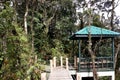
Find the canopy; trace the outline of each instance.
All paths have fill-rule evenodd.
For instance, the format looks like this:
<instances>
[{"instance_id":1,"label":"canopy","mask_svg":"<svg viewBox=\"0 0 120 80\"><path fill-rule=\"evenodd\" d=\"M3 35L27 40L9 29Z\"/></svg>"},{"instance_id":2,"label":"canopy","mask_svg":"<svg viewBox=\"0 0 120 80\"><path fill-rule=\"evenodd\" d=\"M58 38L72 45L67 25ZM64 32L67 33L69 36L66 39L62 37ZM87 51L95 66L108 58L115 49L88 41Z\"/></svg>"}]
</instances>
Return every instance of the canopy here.
<instances>
[{"instance_id":1,"label":"canopy","mask_svg":"<svg viewBox=\"0 0 120 80\"><path fill-rule=\"evenodd\" d=\"M102 28L94 26L87 26L82 29L73 34L73 35L69 38L73 40L76 39L81 39L88 38L88 34L91 34L91 37L94 38L101 38L99 37L106 38L110 38L120 36L120 33L109 30Z\"/></svg>"}]
</instances>

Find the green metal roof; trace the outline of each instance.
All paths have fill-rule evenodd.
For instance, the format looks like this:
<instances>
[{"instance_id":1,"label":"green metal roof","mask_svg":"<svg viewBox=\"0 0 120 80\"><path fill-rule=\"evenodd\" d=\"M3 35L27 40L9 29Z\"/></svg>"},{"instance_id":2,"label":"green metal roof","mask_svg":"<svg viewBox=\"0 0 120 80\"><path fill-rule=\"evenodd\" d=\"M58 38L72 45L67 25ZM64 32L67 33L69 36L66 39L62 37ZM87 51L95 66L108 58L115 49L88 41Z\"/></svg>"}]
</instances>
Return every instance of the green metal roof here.
<instances>
[{"instance_id":1,"label":"green metal roof","mask_svg":"<svg viewBox=\"0 0 120 80\"><path fill-rule=\"evenodd\" d=\"M120 36L120 33L109 30L102 28L94 26L87 26L82 29L73 34L70 38L71 39L85 38L87 38L89 33L90 33L92 37L100 37L109 38L113 37Z\"/></svg>"}]
</instances>

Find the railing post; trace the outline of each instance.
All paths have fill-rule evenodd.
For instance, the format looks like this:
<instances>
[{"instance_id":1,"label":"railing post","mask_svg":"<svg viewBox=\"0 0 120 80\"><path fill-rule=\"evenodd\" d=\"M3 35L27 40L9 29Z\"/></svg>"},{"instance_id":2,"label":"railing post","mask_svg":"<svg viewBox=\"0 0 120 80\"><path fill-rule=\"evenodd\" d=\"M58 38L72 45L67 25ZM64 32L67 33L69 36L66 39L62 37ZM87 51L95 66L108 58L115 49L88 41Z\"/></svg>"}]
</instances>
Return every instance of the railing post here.
<instances>
[{"instance_id":1,"label":"railing post","mask_svg":"<svg viewBox=\"0 0 120 80\"><path fill-rule=\"evenodd\" d=\"M62 55L60 59L61 63L61 69L63 66L63 59Z\"/></svg>"},{"instance_id":2,"label":"railing post","mask_svg":"<svg viewBox=\"0 0 120 80\"><path fill-rule=\"evenodd\" d=\"M66 58L66 68L68 71L68 58Z\"/></svg>"},{"instance_id":3,"label":"railing post","mask_svg":"<svg viewBox=\"0 0 120 80\"><path fill-rule=\"evenodd\" d=\"M54 64L54 69L56 66L56 57L53 58Z\"/></svg>"},{"instance_id":4,"label":"railing post","mask_svg":"<svg viewBox=\"0 0 120 80\"><path fill-rule=\"evenodd\" d=\"M46 73L41 73L41 80L46 80Z\"/></svg>"},{"instance_id":5,"label":"railing post","mask_svg":"<svg viewBox=\"0 0 120 80\"><path fill-rule=\"evenodd\" d=\"M50 70L52 73L53 65L53 60L50 60Z\"/></svg>"},{"instance_id":6,"label":"railing post","mask_svg":"<svg viewBox=\"0 0 120 80\"><path fill-rule=\"evenodd\" d=\"M74 56L74 66L76 69L77 65L77 58L78 57Z\"/></svg>"},{"instance_id":7,"label":"railing post","mask_svg":"<svg viewBox=\"0 0 120 80\"><path fill-rule=\"evenodd\" d=\"M77 63L79 63L79 58L77 58Z\"/></svg>"}]
</instances>

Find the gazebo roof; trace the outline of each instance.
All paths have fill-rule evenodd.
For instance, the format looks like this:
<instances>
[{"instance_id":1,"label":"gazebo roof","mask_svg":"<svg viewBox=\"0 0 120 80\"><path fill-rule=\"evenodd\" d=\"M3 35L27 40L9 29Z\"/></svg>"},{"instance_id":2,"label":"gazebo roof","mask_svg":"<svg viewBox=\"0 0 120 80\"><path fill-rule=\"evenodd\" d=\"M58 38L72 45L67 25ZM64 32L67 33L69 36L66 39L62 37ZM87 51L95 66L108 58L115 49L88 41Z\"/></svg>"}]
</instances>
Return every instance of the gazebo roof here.
<instances>
[{"instance_id":1,"label":"gazebo roof","mask_svg":"<svg viewBox=\"0 0 120 80\"><path fill-rule=\"evenodd\" d=\"M73 39L79 39L88 38L88 34L90 33L92 38L101 38L99 37L106 38L110 38L120 36L120 33L109 30L102 28L94 26L87 26L82 29L73 34L70 38L71 39L75 40Z\"/></svg>"}]
</instances>

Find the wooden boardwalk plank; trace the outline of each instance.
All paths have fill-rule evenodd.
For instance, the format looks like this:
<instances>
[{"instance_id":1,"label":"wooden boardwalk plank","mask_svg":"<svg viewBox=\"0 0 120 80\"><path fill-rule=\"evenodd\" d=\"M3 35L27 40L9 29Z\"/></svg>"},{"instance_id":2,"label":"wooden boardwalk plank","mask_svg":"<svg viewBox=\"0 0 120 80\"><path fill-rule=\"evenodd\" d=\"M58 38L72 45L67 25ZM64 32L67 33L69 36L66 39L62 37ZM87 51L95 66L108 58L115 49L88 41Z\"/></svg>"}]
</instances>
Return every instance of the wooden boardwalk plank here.
<instances>
[{"instance_id":1,"label":"wooden boardwalk plank","mask_svg":"<svg viewBox=\"0 0 120 80\"><path fill-rule=\"evenodd\" d=\"M51 72L48 80L73 80L70 74L69 75L69 71L63 68L57 67L58 68L54 68L52 72Z\"/></svg>"}]
</instances>

